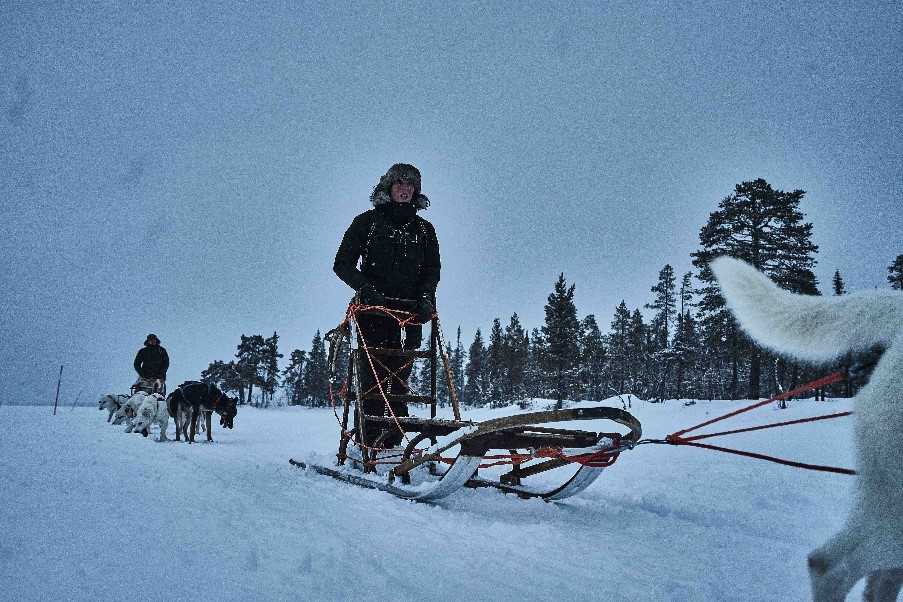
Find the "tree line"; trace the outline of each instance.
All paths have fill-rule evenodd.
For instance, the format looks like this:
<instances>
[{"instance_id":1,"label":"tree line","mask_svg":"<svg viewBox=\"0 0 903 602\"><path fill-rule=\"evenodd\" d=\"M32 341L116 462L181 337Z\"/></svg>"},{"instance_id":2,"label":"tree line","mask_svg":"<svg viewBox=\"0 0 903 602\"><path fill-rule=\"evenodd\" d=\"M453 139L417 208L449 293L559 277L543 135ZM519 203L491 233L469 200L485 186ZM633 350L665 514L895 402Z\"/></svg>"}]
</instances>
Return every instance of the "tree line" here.
<instances>
[{"instance_id":1,"label":"tree line","mask_svg":"<svg viewBox=\"0 0 903 602\"><path fill-rule=\"evenodd\" d=\"M791 293L821 295L814 269L818 247L811 241L813 224L805 222L800 206L806 192L776 190L762 178L737 184L733 192L722 199L699 232L699 248L690 255L695 270L678 276L670 264L663 265L650 289L647 318L639 307L629 308L623 300L614 310L604 334L594 314L580 318L574 301L575 285L560 274L546 300L544 325L528 330L515 312L504 326L500 318L494 319L486 336L479 327L465 352L459 326L453 348L450 341L441 352L448 360L452 383L462 403L474 406L501 406L531 398L570 399L599 400L624 393L649 400L757 398L791 388L815 376L812 369L761 348L743 334L727 308L708 263L717 256L728 255L747 261ZM242 335L234 360L212 362L201 378L238 394L240 402L268 406L281 386L286 403L314 406L328 405L327 355L323 338L318 330L308 351L292 350L287 367L279 371L278 336ZM887 281L895 290L903 290L903 253L888 265ZM429 389L428 365L418 365L409 382L415 392L424 393ZM860 358L849 356L838 361L837 368L849 368L857 362L869 364L880 351L876 349ZM445 378L437 378L437 398L442 405L452 398ZM825 392L833 396L854 394L856 382L845 382ZM836 270L831 283L833 295L846 294L843 276Z\"/></svg>"}]
</instances>

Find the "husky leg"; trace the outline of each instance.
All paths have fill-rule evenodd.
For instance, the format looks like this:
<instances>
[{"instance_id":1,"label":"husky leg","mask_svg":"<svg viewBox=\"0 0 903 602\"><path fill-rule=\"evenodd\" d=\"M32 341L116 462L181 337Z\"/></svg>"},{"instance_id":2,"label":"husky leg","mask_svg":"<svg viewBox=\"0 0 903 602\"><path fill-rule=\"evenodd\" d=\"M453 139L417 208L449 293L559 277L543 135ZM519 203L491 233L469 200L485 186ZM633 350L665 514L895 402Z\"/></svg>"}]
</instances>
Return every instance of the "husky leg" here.
<instances>
[{"instance_id":1,"label":"husky leg","mask_svg":"<svg viewBox=\"0 0 903 602\"><path fill-rule=\"evenodd\" d=\"M160 433L158 438L158 442L168 441L166 431L168 427L168 413L163 419L158 422L160 429Z\"/></svg>"},{"instance_id":2,"label":"husky leg","mask_svg":"<svg viewBox=\"0 0 903 602\"><path fill-rule=\"evenodd\" d=\"M808 564L814 602L844 602L847 594L856 582L870 572L863 557L864 550L862 537L853 533L848 525L845 529L832 537L826 544L812 552L808 558Z\"/></svg>"},{"instance_id":3,"label":"husky leg","mask_svg":"<svg viewBox=\"0 0 903 602\"><path fill-rule=\"evenodd\" d=\"M866 586L863 596L863 600L867 602L895 602L903 584L903 568L898 569L882 570L873 572L867 577Z\"/></svg>"},{"instance_id":4,"label":"husky leg","mask_svg":"<svg viewBox=\"0 0 903 602\"><path fill-rule=\"evenodd\" d=\"M190 433L189 442L192 443L194 442L197 429L197 426L199 410L200 409L192 408L191 417Z\"/></svg>"}]
</instances>

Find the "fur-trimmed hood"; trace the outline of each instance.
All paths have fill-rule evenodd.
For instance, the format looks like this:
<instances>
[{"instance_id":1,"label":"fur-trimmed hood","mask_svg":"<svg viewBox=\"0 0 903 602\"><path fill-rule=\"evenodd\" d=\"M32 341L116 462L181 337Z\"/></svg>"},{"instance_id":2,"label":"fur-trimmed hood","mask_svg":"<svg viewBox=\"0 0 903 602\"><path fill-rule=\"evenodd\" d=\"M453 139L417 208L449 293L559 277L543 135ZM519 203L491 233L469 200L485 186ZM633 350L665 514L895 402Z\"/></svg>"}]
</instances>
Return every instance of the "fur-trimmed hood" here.
<instances>
[{"instance_id":1,"label":"fur-trimmed hood","mask_svg":"<svg viewBox=\"0 0 903 602\"><path fill-rule=\"evenodd\" d=\"M393 183L400 180L404 180L412 182L415 188L414 195L411 202L418 209L426 209L430 203L429 199L421 192L421 176L419 170L411 164L395 164L382 176L372 192L370 198L370 202L376 207L387 203L391 203L391 187Z\"/></svg>"}]
</instances>

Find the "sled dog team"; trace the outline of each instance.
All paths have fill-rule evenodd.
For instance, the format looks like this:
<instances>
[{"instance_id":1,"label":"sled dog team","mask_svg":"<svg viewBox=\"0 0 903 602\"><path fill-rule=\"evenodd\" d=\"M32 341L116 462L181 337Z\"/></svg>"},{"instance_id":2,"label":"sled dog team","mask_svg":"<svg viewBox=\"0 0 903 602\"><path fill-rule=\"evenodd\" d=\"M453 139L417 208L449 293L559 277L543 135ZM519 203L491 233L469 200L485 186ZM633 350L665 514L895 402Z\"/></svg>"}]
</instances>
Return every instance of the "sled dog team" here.
<instances>
[{"instance_id":1,"label":"sled dog team","mask_svg":"<svg viewBox=\"0 0 903 602\"><path fill-rule=\"evenodd\" d=\"M194 442L200 416L204 414L207 440L212 441L211 413L216 412L220 417L220 426L231 429L237 412L236 400L227 396L214 385L196 381L184 382L165 398L161 394L138 391L132 395L105 394L98 401L99 410L108 410L107 421L117 425L127 423L125 433L138 432L147 436L150 427L155 424L159 426L160 435L158 441L167 441L166 432L170 418L174 419L176 427L176 441L180 441L183 434L188 443Z\"/></svg>"}]
</instances>

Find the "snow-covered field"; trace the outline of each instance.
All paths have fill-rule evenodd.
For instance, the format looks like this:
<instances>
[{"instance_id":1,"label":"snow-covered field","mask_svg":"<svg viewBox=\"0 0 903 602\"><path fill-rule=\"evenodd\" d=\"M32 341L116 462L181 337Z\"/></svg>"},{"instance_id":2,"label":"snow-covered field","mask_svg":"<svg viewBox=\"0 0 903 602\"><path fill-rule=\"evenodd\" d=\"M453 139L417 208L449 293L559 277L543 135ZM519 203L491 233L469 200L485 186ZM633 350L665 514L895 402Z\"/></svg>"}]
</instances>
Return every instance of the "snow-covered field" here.
<instances>
[{"instance_id":1,"label":"snow-covered field","mask_svg":"<svg viewBox=\"0 0 903 602\"><path fill-rule=\"evenodd\" d=\"M852 498L852 477L805 471L705 450L648 445L627 452L586 491L560 504L514 498L491 490L462 490L435 504L414 503L292 468L288 457L329 462L337 442L337 421L330 410L240 408L233 431L222 431L214 420L214 444L158 443L105 423L106 414L91 408L62 409L53 417L49 407L0 407L0 598L8 600L171 600L194 599L227 600L805 600L809 595L805 555L840 526ZM853 466L852 418L730 436L714 442L816 463ZM635 402L631 411L643 422L644 437L659 437L743 405L738 402L700 402L690 407L672 400L663 404ZM719 430L850 409L849 400L827 402L797 401L786 412L764 407L717 425ZM480 420L518 409L467 411L466 418ZM609 424L580 423L579 428L610 431Z\"/></svg>"}]
</instances>

